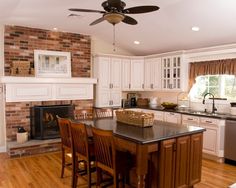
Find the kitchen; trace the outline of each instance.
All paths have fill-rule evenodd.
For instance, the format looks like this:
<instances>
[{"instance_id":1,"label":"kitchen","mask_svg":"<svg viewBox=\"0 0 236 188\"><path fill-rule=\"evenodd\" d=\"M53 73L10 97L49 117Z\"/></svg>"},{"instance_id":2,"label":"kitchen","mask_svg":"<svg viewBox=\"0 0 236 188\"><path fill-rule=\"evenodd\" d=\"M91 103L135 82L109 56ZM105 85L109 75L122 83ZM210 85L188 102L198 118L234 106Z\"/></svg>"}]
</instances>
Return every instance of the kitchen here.
<instances>
[{"instance_id":1,"label":"kitchen","mask_svg":"<svg viewBox=\"0 0 236 188\"><path fill-rule=\"evenodd\" d=\"M188 87L188 76L187 72L189 67L188 62L194 62L219 59L226 59L235 58L235 46L231 44L230 45L226 45L207 48L199 48L195 50L189 50L166 53L156 53L156 55L147 55L136 57L131 54L121 55L109 54L114 53L111 46L105 50L100 50L104 53L99 52L97 56L94 56L95 59L94 64L99 56L103 57L108 65L110 60L114 58L114 64L121 67L120 73L117 68L111 74L121 78L127 78L127 80L121 79L120 82L111 83L104 73L102 78L107 81L108 85L106 89L114 89L114 92L104 93L100 94L95 98L102 97L108 100L102 102L102 106L105 102L109 106L120 106L122 97L124 100L129 92L137 92L140 97L145 98L157 97L159 106L163 102L170 102L177 103L179 99L182 100L180 92L187 91ZM173 62L175 57L181 59L180 70L180 78L176 78L176 88L178 85L178 79L180 79L180 89L173 89L175 83L170 83L163 89L165 80L162 76L162 70L159 68L154 69L152 66L160 66L165 59L171 58ZM210 111L211 109L212 101L210 100L206 102L207 104L203 106L202 101L191 101L188 103L192 110L198 111L202 111L206 108ZM224 103L216 101L216 108L218 109L217 113L230 113L230 106L229 102ZM128 85L131 83L127 81L131 75L134 75L131 81L135 85ZM178 116L173 116L179 121L184 121L182 113L182 120ZM222 152L221 148L217 151L220 155L216 157L222 157ZM156 74L160 76L155 80L150 80L154 78L153 74ZM110 97L104 97L112 93L114 97L111 101ZM96 100L94 105L99 106L100 100ZM144 62L150 62L150 66L144 66ZM96 67L92 66L92 72L96 73ZM161 71L159 73L153 72L155 70ZM123 61L121 66L118 61ZM145 74L145 71L149 71L149 74ZM4 63L3 54L1 57ZM119 54L119 49L117 49L117 54ZM91 106L90 102L88 102L88 106ZM99 87L98 83L95 87ZM92 44L96 46L98 44ZM9 68L9 65L5 66ZM108 84L114 84L111 86ZM170 84L173 84L172 88ZM178 100L178 94L180 95ZM4 131L0 132L4 134ZM221 143L223 142L219 141L217 142ZM186 49L183 48L179 50ZM156 64L155 62L160 62ZM129 88L132 86L132 89ZM119 35L118 31L117 35ZM1 44L3 48L3 44Z\"/></svg>"}]
</instances>

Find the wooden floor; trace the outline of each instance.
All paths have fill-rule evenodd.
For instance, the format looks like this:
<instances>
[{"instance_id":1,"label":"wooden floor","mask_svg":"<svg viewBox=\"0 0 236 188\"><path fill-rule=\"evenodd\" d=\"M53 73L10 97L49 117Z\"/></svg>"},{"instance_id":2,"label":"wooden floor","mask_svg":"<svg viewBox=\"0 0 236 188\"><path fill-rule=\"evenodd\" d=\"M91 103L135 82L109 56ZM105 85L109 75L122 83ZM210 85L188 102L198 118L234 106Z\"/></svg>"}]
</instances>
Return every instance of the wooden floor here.
<instances>
[{"instance_id":1,"label":"wooden floor","mask_svg":"<svg viewBox=\"0 0 236 188\"><path fill-rule=\"evenodd\" d=\"M6 154L0 154L0 187L3 188L53 188L55 187L60 188L69 188L71 185L71 170L67 169L65 172L65 178L61 179L60 176L60 153L49 153L30 157L26 157L14 159L9 159ZM230 185L236 182L236 166L227 165L214 162L207 160L203 160L202 177L202 182L194 186L196 188L226 188ZM86 180L82 178L79 178L78 182L78 187L84 188L88 186L86 186Z\"/></svg>"}]
</instances>

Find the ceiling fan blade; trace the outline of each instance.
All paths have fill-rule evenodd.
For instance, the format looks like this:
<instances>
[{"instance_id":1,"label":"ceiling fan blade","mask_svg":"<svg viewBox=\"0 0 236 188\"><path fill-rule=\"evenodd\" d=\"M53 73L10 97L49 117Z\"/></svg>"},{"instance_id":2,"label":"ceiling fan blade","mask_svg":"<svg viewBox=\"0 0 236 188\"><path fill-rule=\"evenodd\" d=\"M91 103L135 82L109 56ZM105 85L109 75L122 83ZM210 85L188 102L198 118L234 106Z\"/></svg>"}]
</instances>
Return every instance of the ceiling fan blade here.
<instances>
[{"instance_id":1,"label":"ceiling fan blade","mask_svg":"<svg viewBox=\"0 0 236 188\"><path fill-rule=\"evenodd\" d=\"M85 12L89 12L102 13L102 14L107 12L104 11L96 10L85 9L71 8L68 10L72 11Z\"/></svg>"},{"instance_id":2,"label":"ceiling fan blade","mask_svg":"<svg viewBox=\"0 0 236 188\"><path fill-rule=\"evenodd\" d=\"M91 23L90 22L90 26L92 26L101 22L105 20L104 17L102 17L96 20Z\"/></svg>"},{"instance_id":3,"label":"ceiling fan blade","mask_svg":"<svg viewBox=\"0 0 236 188\"><path fill-rule=\"evenodd\" d=\"M136 6L138 7L134 7L128 8L122 11L125 13L128 14L135 14L146 13L159 10L159 7L157 6Z\"/></svg>"},{"instance_id":4,"label":"ceiling fan blade","mask_svg":"<svg viewBox=\"0 0 236 188\"><path fill-rule=\"evenodd\" d=\"M126 15L124 19L121 21L127 24L134 25L136 25L138 23L135 19L131 17Z\"/></svg>"}]
</instances>

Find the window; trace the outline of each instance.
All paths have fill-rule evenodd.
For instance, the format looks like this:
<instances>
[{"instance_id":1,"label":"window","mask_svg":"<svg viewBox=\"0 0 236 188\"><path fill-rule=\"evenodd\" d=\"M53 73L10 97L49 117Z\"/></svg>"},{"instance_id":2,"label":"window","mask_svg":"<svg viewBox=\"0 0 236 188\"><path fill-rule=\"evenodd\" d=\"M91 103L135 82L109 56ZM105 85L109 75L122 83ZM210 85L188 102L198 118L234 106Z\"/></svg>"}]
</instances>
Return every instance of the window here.
<instances>
[{"instance_id":1,"label":"window","mask_svg":"<svg viewBox=\"0 0 236 188\"><path fill-rule=\"evenodd\" d=\"M205 75L203 76L199 76L196 78L196 82L193 86L190 92L190 97L193 99L202 99L205 93L206 94L208 92L212 93L216 98L226 98L229 100L236 100L236 77L233 75Z\"/></svg>"}]
</instances>

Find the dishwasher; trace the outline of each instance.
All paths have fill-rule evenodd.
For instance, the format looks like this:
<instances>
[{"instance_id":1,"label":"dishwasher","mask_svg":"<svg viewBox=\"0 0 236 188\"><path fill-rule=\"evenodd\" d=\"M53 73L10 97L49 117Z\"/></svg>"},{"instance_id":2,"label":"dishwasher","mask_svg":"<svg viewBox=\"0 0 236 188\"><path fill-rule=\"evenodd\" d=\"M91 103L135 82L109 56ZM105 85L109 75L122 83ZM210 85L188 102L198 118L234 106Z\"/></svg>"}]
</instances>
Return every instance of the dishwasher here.
<instances>
[{"instance_id":1,"label":"dishwasher","mask_svg":"<svg viewBox=\"0 0 236 188\"><path fill-rule=\"evenodd\" d=\"M236 119L234 120L226 120L225 133L225 144L224 153L225 163L227 163L231 164L236 165L236 146L235 148L236 140Z\"/></svg>"}]
</instances>

